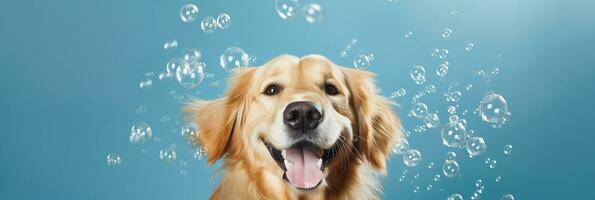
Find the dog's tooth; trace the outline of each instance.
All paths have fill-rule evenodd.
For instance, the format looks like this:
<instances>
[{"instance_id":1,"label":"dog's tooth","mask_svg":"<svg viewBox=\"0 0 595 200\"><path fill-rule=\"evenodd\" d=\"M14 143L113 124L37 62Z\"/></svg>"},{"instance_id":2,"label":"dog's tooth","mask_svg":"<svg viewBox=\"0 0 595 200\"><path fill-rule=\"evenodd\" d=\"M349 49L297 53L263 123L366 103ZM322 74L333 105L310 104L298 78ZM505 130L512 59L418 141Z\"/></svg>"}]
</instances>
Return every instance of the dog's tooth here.
<instances>
[{"instance_id":1,"label":"dog's tooth","mask_svg":"<svg viewBox=\"0 0 595 200\"><path fill-rule=\"evenodd\" d=\"M322 164L322 160L320 157L317 162L318 169L319 168L321 168Z\"/></svg>"},{"instance_id":2,"label":"dog's tooth","mask_svg":"<svg viewBox=\"0 0 595 200\"><path fill-rule=\"evenodd\" d=\"M292 167L293 165L294 164L289 161L285 159L284 162L286 168L289 169L289 167Z\"/></svg>"},{"instance_id":3,"label":"dog's tooth","mask_svg":"<svg viewBox=\"0 0 595 200\"><path fill-rule=\"evenodd\" d=\"M286 159L286 150L282 150L281 153L283 158Z\"/></svg>"}]
</instances>

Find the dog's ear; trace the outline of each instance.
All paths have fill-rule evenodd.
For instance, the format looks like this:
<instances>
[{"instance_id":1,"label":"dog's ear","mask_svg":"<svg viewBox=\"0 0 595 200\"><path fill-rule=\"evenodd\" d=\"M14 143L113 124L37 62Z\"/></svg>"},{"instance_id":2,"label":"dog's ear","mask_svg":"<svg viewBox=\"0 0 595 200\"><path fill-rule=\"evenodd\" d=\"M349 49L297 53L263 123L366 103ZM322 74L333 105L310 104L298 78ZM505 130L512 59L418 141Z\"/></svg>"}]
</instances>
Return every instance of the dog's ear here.
<instances>
[{"instance_id":1,"label":"dog's ear","mask_svg":"<svg viewBox=\"0 0 595 200\"><path fill-rule=\"evenodd\" d=\"M208 163L212 164L223 156L233 144L229 144L232 142L231 137L234 131L239 129L238 124L241 119L245 105L246 97L255 68L243 67L245 68L239 68L234 71L234 75L230 79L230 86L226 96L210 101L195 100L187 105L183 110L193 115L195 121L198 125L198 131L195 138L202 146L206 148L208 157Z\"/></svg>"},{"instance_id":2,"label":"dog's ear","mask_svg":"<svg viewBox=\"0 0 595 200\"><path fill-rule=\"evenodd\" d=\"M374 74L366 71L348 68L342 68L346 84L350 92L350 103L354 113L355 136L357 140L355 148L358 148L358 152L362 154L374 168L383 171L385 170L386 160L390 154L392 146L403 138L403 135L399 119L392 109L392 102L376 93L378 92L374 83Z\"/></svg>"}]
</instances>

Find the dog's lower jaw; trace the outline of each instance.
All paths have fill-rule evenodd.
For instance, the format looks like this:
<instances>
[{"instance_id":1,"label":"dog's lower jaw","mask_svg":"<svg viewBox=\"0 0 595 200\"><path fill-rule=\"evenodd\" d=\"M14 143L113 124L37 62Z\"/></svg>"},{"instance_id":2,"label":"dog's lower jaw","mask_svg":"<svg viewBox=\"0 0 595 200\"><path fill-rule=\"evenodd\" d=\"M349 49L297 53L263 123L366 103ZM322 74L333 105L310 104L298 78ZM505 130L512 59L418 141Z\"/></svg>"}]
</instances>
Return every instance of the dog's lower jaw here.
<instances>
[{"instance_id":1,"label":"dog's lower jaw","mask_svg":"<svg viewBox=\"0 0 595 200\"><path fill-rule=\"evenodd\" d=\"M322 185L311 191L300 191L292 187L279 176L280 170L276 165L275 168L246 168L247 163L231 162L225 162L223 168L225 173L222 178L221 182L216 191L211 197L211 199L287 199L291 200L304 199L379 199L380 182L379 181L379 172L375 170L366 163L353 162L345 168L346 171L342 174L329 174L326 180L326 185Z\"/></svg>"}]
</instances>

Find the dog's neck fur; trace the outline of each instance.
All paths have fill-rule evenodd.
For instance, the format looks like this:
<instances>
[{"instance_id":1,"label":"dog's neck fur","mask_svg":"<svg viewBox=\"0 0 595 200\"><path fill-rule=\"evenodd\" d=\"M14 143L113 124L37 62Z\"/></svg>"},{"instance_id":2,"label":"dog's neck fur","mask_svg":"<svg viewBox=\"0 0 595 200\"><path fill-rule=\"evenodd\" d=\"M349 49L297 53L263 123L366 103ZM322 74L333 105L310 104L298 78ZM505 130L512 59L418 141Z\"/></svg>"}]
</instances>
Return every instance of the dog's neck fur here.
<instances>
[{"instance_id":1,"label":"dog's neck fur","mask_svg":"<svg viewBox=\"0 0 595 200\"><path fill-rule=\"evenodd\" d=\"M264 167L254 166L239 160L234 160L226 159L222 169L225 173L222 178L221 182L216 191L212 194L211 199L278 199L301 200L334 199L379 199L380 188L379 173L366 163L351 163L345 169L344 173L331 173L326 179L326 185L321 185L317 190L306 193L299 192L289 187L282 178L281 169L272 169Z\"/></svg>"}]
</instances>

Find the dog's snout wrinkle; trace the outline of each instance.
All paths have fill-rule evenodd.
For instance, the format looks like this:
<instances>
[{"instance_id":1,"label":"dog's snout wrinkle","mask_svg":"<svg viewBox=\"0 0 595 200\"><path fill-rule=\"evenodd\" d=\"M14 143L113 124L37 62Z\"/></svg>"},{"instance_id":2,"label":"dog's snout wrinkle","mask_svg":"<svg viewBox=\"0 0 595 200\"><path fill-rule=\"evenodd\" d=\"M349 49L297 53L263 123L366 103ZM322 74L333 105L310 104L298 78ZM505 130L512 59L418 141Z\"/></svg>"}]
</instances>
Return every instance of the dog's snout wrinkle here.
<instances>
[{"instance_id":1,"label":"dog's snout wrinkle","mask_svg":"<svg viewBox=\"0 0 595 200\"><path fill-rule=\"evenodd\" d=\"M300 134L305 134L311 132L316 129L323 119L323 111L319 105L313 102L309 101L297 101L289 104L286 108L283 113L283 120L286 125L291 129Z\"/></svg>"}]
</instances>

